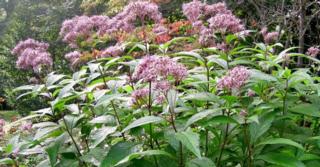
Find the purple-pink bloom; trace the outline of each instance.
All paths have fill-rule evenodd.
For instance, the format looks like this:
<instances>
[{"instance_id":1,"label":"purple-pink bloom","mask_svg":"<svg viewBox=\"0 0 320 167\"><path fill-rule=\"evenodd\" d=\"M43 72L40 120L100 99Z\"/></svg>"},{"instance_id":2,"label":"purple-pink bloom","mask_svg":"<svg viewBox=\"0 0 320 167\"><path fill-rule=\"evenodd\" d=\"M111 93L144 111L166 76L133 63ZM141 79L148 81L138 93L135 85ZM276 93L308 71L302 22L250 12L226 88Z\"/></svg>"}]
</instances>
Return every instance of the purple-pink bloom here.
<instances>
[{"instance_id":1,"label":"purple-pink bloom","mask_svg":"<svg viewBox=\"0 0 320 167\"><path fill-rule=\"evenodd\" d=\"M256 93L252 90L250 88L247 92L247 95L250 97L254 97Z\"/></svg>"},{"instance_id":2,"label":"purple-pink bloom","mask_svg":"<svg viewBox=\"0 0 320 167\"><path fill-rule=\"evenodd\" d=\"M231 11L227 9L227 7L225 3L218 3L210 5L205 4L198 0L192 0L194 1L184 4L183 5L183 12L184 14L192 24L194 28L200 32L204 30L205 28L203 22L208 22L209 24L209 28L215 32L230 33L237 33L242 31L245 30L244 26L241 22L237 17L233 15ZM200 36L201 38L201 33Z\"/></svg>"},{"instance_id":3,"label":"purple-pink bloom","mask_svg":"<svg viewBox=\"0 0 320 167\"><path fill-rule=\"evenodd\" d=\"M4 119L0 119L0 127L3 127L5 124L5 120Z\"/></svg>"},{"instance_id":4,"label":"purple-pink bloom","mask_svg":"<svg viewBox=\"0 0 320 167\"><path fill-rule=\"evenodd\" d=\"M133 75L133 78L137 80L142 80L145 82L153 82L157 81L157 79L163 80L168 79L169 76L172 76L175 80L177 83L187 76L187 70L183 65L178 63L175 61L167 57L147 56L145 57L144 57L136 68L136 69Z\"/></svg>"},{"instance_id":5,"label":"purple-pink bloom","mask_svg":"<svg viewBox=\"0 0 320 167\"><path fill-rule=\"evenodd\" d=\"M264 37L265 44L266 43L270 43L277 40L279 35L279 33L277 32L269 32L271 33L267 33Z\"/></svg>"},{"instance_id":6,"label":"purple-pink bloom","mask_svg":"<svg viewBox=\"0 0 320 167\"><path fill-rule=\"evenodd\" d=\"M147 100L149 95L149 90L145 88L141 89L138 89L134 91L133 92L131 95L131 103L134 105L142 105L141 102L143 102Z\"/></svg>"},{"instance_id":7,"label":"purple-pink bloom","mask_svg":"<svg viewBox=\"0 0 320 167\"><path fill-rule=\"evenodd\" d=\"M188 20L192 22L196 22L201 16L203 14L203 10L205 6L206 5L201 2L201 1L197 0L194 0L191 2L183 4L182 8L183 10L184 15L188 18Z\"/></svg>"},{"instance_id":8,"label":"purple-pink bloom","mask_svg":"<svg viewBox=\"0 0 320 167\"><path fill-rule=\"evenodd\" d=\"M202 46L206 46L206 47L210 46L215 45L214 35L211 29L206 28L202 28L202 29L199 34L199 42Z\"/></svg>"},{"instance_id":9,"label":"purple-pink bloom","mask_svg":"<svg viewBox=\"0 0 320 167\"><path fill-rule=\"evenodd\" d=\"M156 24L153 28L153 31L156 35L160 35L168 33L168 29L164 26L160 24Z\"/></svg>"},{"instance_id":10,"label":"purple-pink bloom","mask_svg":"<svg viewBox=\"0 0 320 167\"><path fill-rule=\"evenodd\" d=\"M33 125L31 122L27 122L25 123L20 126L20 130L23 131L30 131L32 129L32 125Z\"/></svg>"},{"instance_id":11,"label":"purple-pink bloom","mask_svg":"<svg viewBox=\"0 0 320 167\"><path fill-rule=\"evenodd\" d=\"M277 40L279 36L279 32L273 31L275 32L268 32L268 31L267 27L263 27L261 31L260 32L262 35L265 43L269 44Z\"/></svg>"},{"instance_id":12,"label":"purple-pink bloom","mask_svg":"<svg viewBox=\"0 0 320 167\"><path fill-rule=\"evenodd\" d=\"M5 135L4 126L5 124L5 120L1 119L0 120L0 138L4 136Z\"/></svg>"},{"instance_id":13,"label":"purple-pink bloom","mask_svg":"<svg viewBox=\"0 0 320 167\"><path fill-rule=\"evenodd\" d=\"M246 117L248 114L248 112L244 109L243 108L240 112L240 115L244 117Z\"/></svg>"},{"instance_id":14,"label":"purple-pink bloom","mask_svg":"<svg viewBox=\"0 0 320 167\"><path fill-rule=\"evenodd\" d=\"M171 86L170 82L166 80L161 81L155 82L154 87L154 88L152 89L157 90L164 93L168 92L170 90Z\"/></svg>"},{"instance_id":15,"label":"purple-pink bloom","mask_svg":"<svg viewBox=\"0 0 320 167\"><path fill-rule=\"evenodd\" d=\"M77 51L72 51L74 52L67 53L65 56L65 57L73 66L76 62L77 63L81 56L81 53Z\"/></svg>"},{"instance_id":16,"label":"purple-pink bloom","mask_svg":"<svg viewBox=\"0 0 320 167\"><path fill-rule=\"evenodd\" d=\"M241 24L241 20L237 18L232 14L218 14L208 20L209 24L209 27L213 29L214 31L224 33L228 32L231 33L236 33L245 30L244 26L245 25Z\"/></svg>"},{"instance_id":17,"label":"purple-pink bloom","mask_svg":"<svg viewBox=\"0 0 320 167\"><path fill-rule=\"evenodd\" d=\"M225 52L229 51L228 50L228 45L224 42L220 43L219 42L216 46L216 48L217 48L222 51Z\"/></svg>"},{"instance_id":18,"label":"purple-pink bloom","mask_svg":"<svg viewBox=\"0 0 320 167\"><path fill-rule=\"evenodd\" d=\"M118 44L117 44L113 46L111 46L109 47L104 50L100 53L100 57L116 57L120 56L123 52L124 51L122 47Z\"/></svg>"},{"instance_id":19,"label":"purple-pink bloom","mask_svg":"<svg viewBox=\"0 0 320 167\"><path fill-rule=\"evenodd\" d=\"M51 55L47 51L49 44L42 42L37 41L33 39L28 39L24 41L20 41L12 51L12 54L14 54L18 56L18 58L16 62L18 68L27 70L28 69L32 69L36 72L38 72L39 68L42 66L52 66L53 62L52 61Z\"/></svg>"},{"instance_id":20,"label":"purple-pink bloom","mask_svg":"<svg viewBox=\"0 0 320 167\"><path fill-rule=\"evenodd\" d=\"M317 47L313 46L309 48L308 49L306 54L313 57L318 57L316 56L320 53L320 49Z\"/></svg>"},{"instance_id":21,"label":"purple-pink bloom","mask_svg":"<svg viewBox=\"0 0 320 167\"><path fill-rule=\"evenodd\" d=\"M81 39L86 40L90 39L93 33L99 31L110 21L109 17L100 15L98 16L91 16L93 17L85 16L77 16L71 19L67 20L64 21L61 28L60 32L60 36L63 37L63 41L69 44L69 46L73 48L77 48L78 47L77 40L79 38L83 38Z\"/></svg>"},{"instance_id":22,"label":"purple-pink bloom","mask_svg":"<svg viewBox=\"0 0 320 167\"><path fill-rule=\"evenodd\" d=\"M204 15L207 16L214 16L218 14L231 14L233 13L229 10L227 8L226 4L222 2L221 2L219 3L218 3L210 5L205 5L204 10Z\"/></svg>"},{"instance_id":23,"label":"purple-pink bloom","mask_svg":"<svg viewBox=\"0 0 320 167\"><path fill-rule=\"evenodd\" d=\"M223 77L218 81L217 86L220 89L226 89L228 90L239 89L243 86L250 76L250 72L248 71L246 67L240 66L238 66L234 68L233 69L228 71L227 75Z\"/></svg>"}]
</instances>

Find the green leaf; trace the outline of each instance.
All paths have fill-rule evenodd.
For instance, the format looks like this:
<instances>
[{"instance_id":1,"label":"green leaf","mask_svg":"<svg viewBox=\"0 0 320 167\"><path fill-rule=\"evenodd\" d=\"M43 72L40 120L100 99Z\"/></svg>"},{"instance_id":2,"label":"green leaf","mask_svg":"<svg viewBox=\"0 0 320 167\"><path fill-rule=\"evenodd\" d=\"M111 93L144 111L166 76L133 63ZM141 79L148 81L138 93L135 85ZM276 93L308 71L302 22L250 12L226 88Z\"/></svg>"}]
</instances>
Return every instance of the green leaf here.
<instances>
[{"instance_id":1,"label":"green leaf","mask_svg":"<svg viewBox=\"0 0 320 167\"><path fill-rule=\"evenodd\" d=\"M228 123L238 124L238 122L232 118L227 116L221 115L217 115L219 116L212 117L209 121L208 119L208 123L225 123L223 124Z\"/></svg>"},{"instance_id":2,"label":"green leaf","mask_svg":"<svg viewBox=\"0 0 320 167\"><path fill-rule=\"evenodd\" d=\"M303 161L316 160L320 160L320 156L319 155L311 154L302 154L304 155L300 157L299 160Z\"/></svg>"},{"instance_id":3,"label":"green leaf","mask_svg":"<svg viewBox=\"0 0 320 167\"><path fill-rule=\"evenodd\" d=\"M10 158L2 158L4 159L0 159L0 165L13 165L14 164L14 160L13 160Z\"/></svg>"},{"instance_id":4,"label":"green leaf","mask_svg":"<svg viewBox=\"0 0 320 167\"><path fill-rule=\"evenodd\" d=\"M50 73L52 74L49 74L46 82L46 86L51 86L64 77L65 77L65 75L61 75Z\"/></svg>"},{"instance_id":5,"label":"green leaf","mask_svg":"<svg viewBox=\"0 0 320 167\"><path fill-rule=\"evenodd\" d=\"M42 160L39 164L38 163L36 167L46 167L50 166L50 163L48 159L47 159L43 161Z\"/></svg>"},{"instance_id":6,"label":"green leaf","mask_svg":"<svg viewBox=\"0 0 320 167\"><path fill-rule=\"evenodd\" d=\"M218 111L216 110L208 110L201 112L197 113L194 115L189 119L184 127L184 129L185 129L194 123L213 114L214 114Z\"/></svg>"},{"instance_id":7,"label":"green leaf","mask_svg":"<svg viewBox=\"0 0 320 167\"><path fill-rule=\"evenodd\" d=\"M313 117L320 117L320 107L318 105L314 105L309 103L301 103L303 104L296 105L288 110L295 113L297 113Z\"/></svg>"},{"instance_id":8,"label":"green leaf","mask_svg":"<svg viewBox=\"0 0 320 167\"><path fill-rule=\"evenodd\" d=\"M93 143L91 147L92 148L94 148L102 142L104 141L107 136L115 132L117 128L118 127L102 127L104 128L100 128L92 133L91 136L92 141L93 139Z\"/></svg>"},{"instance_id":9,"label":"green leaf","mask_svg":"<svg viewBox=\"0 0 320 167\"><path fill-rule=\"evenodd\" d=\"M32 85L26 85L18 87L14 89L13 88L13 92L25 90L34 90L32 89L36 86Z\"/></svg>"},{"instance_id":10,"label":"green leaf","mask_svg":"<svg viewBox=\"0 0 320 167\"><path fill-rule=\"evenodd\" d=\"M196 93L188 95L183 99L188 100L203 101L216 101L218 100L217 96L211 93L203 92L200 93Z\"/></svg>"},{"instance_id":11,"label":"green leaf","mask_svg":"<svg viewBox=\"0 0 320 167\"><path fill-rule=\"evenodd\" d=\"M201 55L195 52L189 51L185 51L181 52L175 54L177 55L180 56L188 56L193 57L201 61L201 62L205 62L204 58L201 57Z\"/></svg>"},{"instance_id":12,"label":"green leaf","mask_svg":"<svg viewBox=\"0 0 320 167\"><path fill-rule=\"evenodd\" d=\"M125 142L119 142L111 147L109 152L108 153L104 158L100 165L100 167L112 167L121 160L131 154L138 151L137 145L133 143Z\"/></svg>"},{"instance_id":13,"label":"green leaf","mask_svg":"<svg viewBox=\"0 0 320 167\"><path fill-rule=\"evenodd\" d=\"M215 167L215 164L209 159L205 157L201 157L203 158L197 158L190 161L186 164L186 167Z\"/></svg>"},{"instance_id":14,"label":"green leaf","mask_svg":"<svg viewBox=\"0 0 320 167\"><path fill-rule=\"evenodd\" d=\"M97 147L98 148L90 149L90 151L84 154L81 158L84 162L86 162L94 164L95 166L99 166L102 161L104 157L107 153L105 149Z\"/></svg>"},{"instance_id":15,"label":"green leaf","mask_svg":"<svg viewBox=\"0 0 320 167\"><path fill-rule=\"evenodd\" d=\"M206 58L209 60L208 63L215 63L222 67L222 68L227 69L228 69L228 65L227 61L221 58L217 55L211 55Z\"/></svg>"},{"instance_id":16,"label":"green leaf","mask_svg":"<svg viewBox=\"0 0 320 167\"><path fill-rule=\"evenodd\" d=\"M115 118L113 116L109 115L102 115L104 116L100 116L95 118L90 121L89 122L89 123L94 124L116 124Z\"/></svg>"},{"instance_id":17,"label":"green leaf","mask_svg":"<svg viewBox=\"0 0 320 167\"><path fill-rule=\"evenodd\" d=\"M78 116L80 115L66 115L64 118L67 128L72 129L70 128L75 128L78 124L80 121L84 116L82 115Z\"/></svg>"},{"instance_id":18,"label":"green leaf","mask_svg":"<svg viewBox=\"0 0 320 167\"><path fill-rule=\"evenodd\" d=\"M106 95L105 95L100 98L99 99L95 107L97 107L101 105L106 105L108 104L113 100L123 96L122 94L115 94L109 95L110 94Z\"/></svg>"},{"instance_id":19,"label":"green leaf","mask_svg":"<svg viewBox=\"0 0 320 167\"><path fill-rule=\"evenodd\" d=\"M191 131L186 131L184 132L180 132L175 134L176 139L180 141L183 145L193 153L199 158L201 158L201 154L199 146L200 145L199 142L200 141L199 134L195 133Z\"/></svg>"},{"instance_id":20,"label":"green leaf","mask_svg":"<svg viewBox=\"0 0 320 167\"><path fill-rule=\"evenodd\" d=\"M250 78L253 80L258 80L273 81L277 81L277 79L271 75L267 74L257 70L250 70Z\"/></svg>"},{"instance_id":21,"label":"green leaf","mask_svg":"<svg viewBox=\"0 0 320 167\"><path fill-rule=\"evenodd\" d=\"M257 159L260 159L272 164L284 167L295 167L299 166L299 162L296 158L283 153L269 153L267 154L258 156Z\"/></svg>"},{"instance_id":22,"label":"green leaf","mask_svg":"<svg viewBox=\"0 0 320 167\"><path fill-rule=\"evenodd\" d=\"M49 157L50 162L51 166L55 166L55 165L57 161L58 154L60 146L60 143L55 143L45 149Z\"/></svg>"},{"instance_id":23,"label":"green leaf","mask_svg":"<svg viewBox=\"0 0 320 167\"><path fill-rule=\"evenodd\" d=\"M143 158L141 157L147 156L151 156L162 155L166 156L171 157L173 158L174 157L170 154L164 151L158 150L149 150L145 151L136 153L133 153L129 155L117 163L115 166L119 166L120 165L128 162L134 159Z\"/></svg>"},{"instance_id":24,"label":"green leaf","mask_svg":"<svg viewBox=\"0 0 320 167\"><path fill-rule=\"evenodd\" d=\"M159 123L163 121L164 121L164 119L160 117L152 116L147 116L140 118L136 120L129 125L125 128L124 128L122 132L124 132L130 130L130 129L145 125L153 123Z\"/></svg>"},{"instance_id":25,"label":"green leaf","mask_svg":"<svg viewBox=\"0 0 320 167\"><path fill-rule=\"evenodd\" d=\"M264 141L258 144L259 145L275 144L278 144L289 145L293 146L302 150L304 150L303 146L298 143L295 142L289 139L281 138L272 138L274 139L270 139L266 141Z\"/></svg>"}]
</instances>

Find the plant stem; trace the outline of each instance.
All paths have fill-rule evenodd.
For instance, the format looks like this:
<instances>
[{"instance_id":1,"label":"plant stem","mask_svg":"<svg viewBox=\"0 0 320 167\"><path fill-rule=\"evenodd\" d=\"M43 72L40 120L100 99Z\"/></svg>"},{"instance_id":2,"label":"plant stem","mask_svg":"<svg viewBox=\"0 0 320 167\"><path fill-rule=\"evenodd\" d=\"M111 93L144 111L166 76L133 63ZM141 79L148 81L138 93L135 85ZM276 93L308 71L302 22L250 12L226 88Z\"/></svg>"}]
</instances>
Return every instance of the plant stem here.
<instances>
[{"instance_id":1,"label":"plant stem","mask_svg":"<svg viewBox=\"0 0 320 167\"><path fill-rule=\"evenodd\" d=\"M80 157L82 156L80 149L75 140L72 134L72 131L69 130L68 126L64 117L63 116L64 125L65 123L66 130L72 141ZM85 167L86 165L87 167L86 163L81 160L79 159L81 158L77 159L81 162L79 163L83 163Z\"/></svg>"},{"instance_id":2,"label":"plant stem","mask_svg":"<svg viewBox=\"0 0 320 167\"><path fill-rule=\"evenodd\" d=\"M217 167L220 167L222 157L223 151L225 147L227 141L229 128L229 123L227 123L225 133L223 140L223 142L220 148L221 149L217 162ZM227 110L227 116L229 116L229 112Z\"/></svg>"},{"instance_id":3,"label":"plant stem","mask_svg":"<svg viewBox=\"0 0 320 167\"><path fill-rule=\"evenodd\" d=\"M174 121L175 120L175 116L174 109L170 107L169 106L170 117L170 121L171 125L175 132L176 134L178 131ZM183 143L179 142L179 167L183 167L184 166L183 159L183 149L182 144Z\"/></svg>"},{"instance_id":4,"label":"plant stem","mask_svg":"<svg viewBox=\"0 0 320 167\"><path fill-rule=\"evenodd\" d=\"M210 70L208 66L208 62L205 56L204 57L205 62L204 62L206 70L207 86L207 92L210 93ZM208 154L209 137L209 133L208 129L205 129L205 156L209 155ZM204 108L208 109L209 107L209 101L206 102L206 107ZM203 51L204 55L205 55L204 49Z\"/></svg>"},{"instance_id":5,"label":"plant stem","mask_svg":"<svg viewBox=\"0 0 320 167\"><path fill-rule=\"evenodd\" d=\"M252 161L252 153L251 149L249 136L248 133L248 129L247 118L245 118L244 129L244 135L245 143L247 147L246 153L247 152L248 152L248 156L247 161L248 167L252 167L253 166Z\"/></svg>"},{"instance_id":6,"label":"plant stem","mask_svg":"<svg viewBox=\"0 0 320 167\"><path fill-rule=\"evenodd\" d=\"M148 104L148 108L149 116L152 116L152 93L151 95L152 91L151 93L152 89L152 84L150 80L149 85L149 91ZM154 149L153 142L153 135L152 124L149 124L150 138L150 145L151 149ZM153 156L156 166L157 167L159 166L157 160L156 156Z\"/></svg>"},{"instance_id":7,"label":"plant stem","mask_svg":"<svg viewBox=\"0 0 320 167\"><path fill-rule=\"evenodd\" d=\"M122 128L120 119L114 104L113 100L111 100L111 104L114 111L115 117L116 117L117 123L120 129L121 132L122 130ZM125 140L126 140L124 133L121 133L121 135L124 141Z\"/></svg>"},{"instance_id":8,"label":"plant stem","mask_svg":"<svg viewBox=\"0 0 320 167\"><path fill-rule=\"evenodd\" d=\"M285 84L285 93L283 99L283 108L282 115L284 116L286 114L287 108L287 101L288 87L288 79L286 79ZM280 137L282 137L285 129L285 119L283 122L283 128L281 130Z\"/></svg>"}]
</instances>

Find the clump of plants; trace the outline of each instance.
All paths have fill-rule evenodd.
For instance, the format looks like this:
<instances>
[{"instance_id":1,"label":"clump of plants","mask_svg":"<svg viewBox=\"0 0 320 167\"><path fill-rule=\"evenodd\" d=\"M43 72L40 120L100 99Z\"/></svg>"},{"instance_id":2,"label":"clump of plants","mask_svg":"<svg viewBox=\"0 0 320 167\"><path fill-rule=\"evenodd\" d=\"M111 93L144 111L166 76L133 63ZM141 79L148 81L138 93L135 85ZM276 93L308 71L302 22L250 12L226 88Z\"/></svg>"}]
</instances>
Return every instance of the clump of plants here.
<instances>
[{"instance_id":1,"label":"clump of plants","mask_svg":"<svg viewBox=\"0 0 320 167\"><path fill-rule=\"evenodd\" d=\"M64 22L60 33L62 38L74 51L65 55L74 71L72 75L62 74L40 70L51 66L50 55L46 50L46 44L31 40L21 43L15 50L27 50L18 54L18 66L48 75L37 75L37 82L16 88L16 92L23 93L18 98L38 96L46 101L46 108L35 111L30 115L8 125L2 125L7 129L24 123L7 144L0 149L0 164L19 166L98 166L103 167L122 166L187 167L258 166L281 166L288 167L320 165L320 147L319 143L320 91L319 78L316 74L320 61L314 57L320 52L315 48L311 48L307 55L295 53L296 48L283 48L283 44L275 42L281 37L281 33L263 31L259 32L246 30L241 21L222 3L209 5L195 0L183 5L183 12L188 20L177 24L165 22L156 4L143 1L132 2L121 12L112 18L104 16L79 16ZM295 68L296 56L310 60L311 68ZM261 37L261 43L252 43L253 35Z\"/></svg>"}]
</instances>

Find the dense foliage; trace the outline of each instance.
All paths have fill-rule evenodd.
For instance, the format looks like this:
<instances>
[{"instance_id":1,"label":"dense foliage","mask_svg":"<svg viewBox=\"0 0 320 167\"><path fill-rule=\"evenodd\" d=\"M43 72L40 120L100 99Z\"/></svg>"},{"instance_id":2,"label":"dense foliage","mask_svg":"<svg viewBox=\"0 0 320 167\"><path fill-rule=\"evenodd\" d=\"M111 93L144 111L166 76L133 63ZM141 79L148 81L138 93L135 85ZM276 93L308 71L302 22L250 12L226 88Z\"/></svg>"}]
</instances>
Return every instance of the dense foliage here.
<instances>
[{"instance_id":1,"label":"dense foliage","mask_svg":"<svg viewBox=\"0 0 320 167\"><path fill-rule=\"evenodd\" d=\"M31 39L23 40L11 49L17 63L17 67L33 74L28 84L14 89L14 93L19 94L17 101L37 98L43 107L16 121L8 123L0 119L0 138L9 139L0 149L0 165L25 166L98 166L102 167L121 166L211 167L234 166L278 166L289 167L304 166L311 167L320 165L320 113L320 78L318 74L320 61L316 58L320 51L317 46L310 47L305 54L299 53L298 47L287 47L278 42L287 35L278 30L273 31L265 27L261 29L251 30L223 3L207 4L197 0L182 4L182 12L186 20L172 21L164 18L158 5L147 1L136 1L130 3L112 16L99 15L87 16L75 16L64 21L61 26L60 33L56 32L54 38L59 38L70 47L64 57L69 61L70 72L65 72L53 64L59 59L50 48L51 43ZM308 63L307 68L297 66L298 59ZM92 1L87 1L80 6L85 8ZM88 7L88 13L93 9Z\"/></svg>"}]
</instances>

